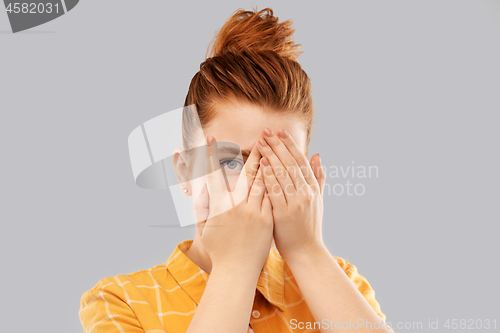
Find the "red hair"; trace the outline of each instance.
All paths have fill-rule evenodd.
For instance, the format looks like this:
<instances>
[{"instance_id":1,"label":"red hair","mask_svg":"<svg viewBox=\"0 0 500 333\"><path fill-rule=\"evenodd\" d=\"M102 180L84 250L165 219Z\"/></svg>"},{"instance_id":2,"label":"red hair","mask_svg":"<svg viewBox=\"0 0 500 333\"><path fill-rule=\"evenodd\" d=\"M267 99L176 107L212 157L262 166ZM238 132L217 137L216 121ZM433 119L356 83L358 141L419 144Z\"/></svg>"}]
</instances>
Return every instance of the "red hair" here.
<instances>
[{"instance_id":1,"label":"red hair","mask_svg":"<svg viewBox=\"0 0 500 333\"><path fill-rule=\"evenodd\" d=\"M201 126L206 126L217 115L216 103L236 101L256 105L268 111L286 113L297 116L303 121L307 135L307 144L309 143L314 113L311 91L311 83L309 77L296 60L303 51L299 50L301 44L294 44L292 22L288 20L278 24L278 17L273 17L273 10L269 8L257 11L256 7L253 11L237 10L229 17L209 45L204 62L200 64L200 69L192 78L185 101L184 106L195 104ZM190 148L189 119L183 118L184 148Z\"/></svg>"}]
</instances>

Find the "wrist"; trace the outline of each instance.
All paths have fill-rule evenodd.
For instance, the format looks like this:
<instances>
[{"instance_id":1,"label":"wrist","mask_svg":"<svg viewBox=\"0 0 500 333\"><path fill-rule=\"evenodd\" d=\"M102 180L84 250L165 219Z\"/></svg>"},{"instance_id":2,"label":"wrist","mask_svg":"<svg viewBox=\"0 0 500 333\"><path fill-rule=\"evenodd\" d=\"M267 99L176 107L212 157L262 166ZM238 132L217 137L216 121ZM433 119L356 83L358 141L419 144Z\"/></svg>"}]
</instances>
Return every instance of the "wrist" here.
<instances>
[{"instance_id":1,"label":"wrist","mask_svg":"<svg viewBox=\"0 0 500 333\"><path fill-rule=\"evenodd\" d=\"M322 243L316 243L308 246L303 249L281 255L290 268L294 266L304 266L308 264L313 263L325 257L332 257L326 246Z\"/></svg>"},{"instance_id":2,"label":"wrist","mask_svg":"<svg viewBox=\"0 0 500 333\"><path fill-rule=\"evenodd\" d=\"M215 274L219 276L225 276L230 277L233 279L242 279L246 281L253 281L254 279L256 283L258 279L263 268L258 269L253 266L242 263L237 263L219 262L221 263L214 262L212 268L211 275Z\"/></svg>"}]
</instances>

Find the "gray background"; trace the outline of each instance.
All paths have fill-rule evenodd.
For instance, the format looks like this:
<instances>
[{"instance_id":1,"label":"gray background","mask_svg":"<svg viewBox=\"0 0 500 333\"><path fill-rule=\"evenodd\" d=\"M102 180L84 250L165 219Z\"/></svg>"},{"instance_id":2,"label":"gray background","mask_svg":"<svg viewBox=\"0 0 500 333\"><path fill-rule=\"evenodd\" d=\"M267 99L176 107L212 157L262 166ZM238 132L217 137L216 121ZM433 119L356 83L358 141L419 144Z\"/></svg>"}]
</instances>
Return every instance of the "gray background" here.
<instances>
[{"instance_id":1,"label":"gray background","mask_svg":"<svg viewBox=\"0 0 500 333\"><path fill-rule=\"evenodd\" d=\"M323 236L332 253L353 263L370 282L389 322L424 322L439 319L440 327L446 319L499 319L498 261L499 183L500 38L500 1L384 1L328 2L252 1L144 2L109 0L80 2L69 14L23 33L12 35L5 11L0 13L0 42L1 173L2 331L82 332L78 317L80 296L104 277L129 273L165 262L178 241L194 237L194 228L156 227L150 226L177 223L168 191L141 189L134 184L128 153L127 136L136 126L160 114L181 107L191 79L198 69L212 35L237 8L272 7L280 20L294 19L295 41L302 44L304 53L297 59L312 79L316 116L310 153L320 152L325 166L377 165L380 177L363 180L367 190L365 196L327 196Z\"/></svg>"}]
</instances>

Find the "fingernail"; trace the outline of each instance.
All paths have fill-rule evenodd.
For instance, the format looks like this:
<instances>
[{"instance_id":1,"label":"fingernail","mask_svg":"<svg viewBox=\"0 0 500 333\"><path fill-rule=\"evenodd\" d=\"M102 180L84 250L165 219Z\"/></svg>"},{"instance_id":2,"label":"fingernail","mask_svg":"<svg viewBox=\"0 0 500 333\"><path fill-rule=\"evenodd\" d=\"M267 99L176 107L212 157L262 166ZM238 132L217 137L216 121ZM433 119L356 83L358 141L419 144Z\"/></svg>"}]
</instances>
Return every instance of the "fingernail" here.
<instances>
[{"instance_id":1,"label":"fingernail","mask_svg":"<svg viewBox=\"0 0 500 333\"><path fill-rule=\"evenodd\" d=\"M207 136L207 141L208 143L212 143L216 141L214 137L212 136Z\"/></svg>"},{"instance_id":2,"label":"fingernail","mask_svg":"<svg viewBox=\"0 0 500 333\"><path fill-rule=\"evenodd\" d=\"M280 137L285 139L288 138L289 135L287 131L283 129L281 129L278 133Z\"/></svg>"},{"instance_id":3,"label":"fingernail","mask_svg":"<svg viewBox=\"0 0 500 333\"><path fill-rule=\"evenodd\" d=\"M262 147L266 147L267 146L267 142L262 138L260 139L259 139L258 143L259 141L259 143Z\"/></svg>"},{"instance_id":4,"label":"fingernail","mask_svg":"<svg viewBox=\"0 0 500 333\"><path fill-rule=\"evenodd\" d=\"M267 127L264 129L264 134L269 137L270 137L274 134L272 130Z\"/></svg>"},{"instance_id":5,"label":"fingernail","mask_svg":"<svg viewBox=\"0 0 500 333\"><path fill-rule=\"evenodd\" d=\"M261 163L265 166L269 166L269 162L267 158L266 157L262 157L261 159Z\"/></svg>"}]
</instances>

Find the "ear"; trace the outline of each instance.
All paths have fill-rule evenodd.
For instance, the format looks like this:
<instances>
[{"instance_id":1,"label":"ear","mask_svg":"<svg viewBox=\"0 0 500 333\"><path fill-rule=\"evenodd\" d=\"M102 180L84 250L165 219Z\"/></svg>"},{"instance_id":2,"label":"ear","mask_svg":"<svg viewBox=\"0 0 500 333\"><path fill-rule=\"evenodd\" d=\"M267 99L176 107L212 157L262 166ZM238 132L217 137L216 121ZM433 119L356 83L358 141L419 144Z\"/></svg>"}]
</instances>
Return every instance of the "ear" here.
<instances>
[{"instance_id":1,"label":"ear","mask_svg":"<svg viewBox=\"0 0 500 333\"><path fill-rule=\"evenodd\" d=\"M187 196L191 196L192 194L191 186L189 176L189 171L188 166L186 162L186 155L183 149L178 147L174 151L172 158L172 162L176 175L179 185L180 190Z\"/></svg>"}]
</instances>

